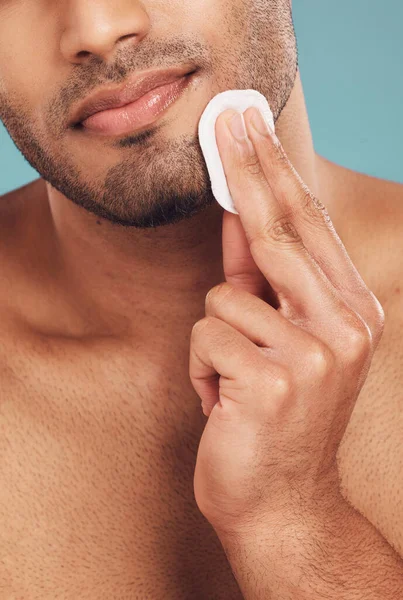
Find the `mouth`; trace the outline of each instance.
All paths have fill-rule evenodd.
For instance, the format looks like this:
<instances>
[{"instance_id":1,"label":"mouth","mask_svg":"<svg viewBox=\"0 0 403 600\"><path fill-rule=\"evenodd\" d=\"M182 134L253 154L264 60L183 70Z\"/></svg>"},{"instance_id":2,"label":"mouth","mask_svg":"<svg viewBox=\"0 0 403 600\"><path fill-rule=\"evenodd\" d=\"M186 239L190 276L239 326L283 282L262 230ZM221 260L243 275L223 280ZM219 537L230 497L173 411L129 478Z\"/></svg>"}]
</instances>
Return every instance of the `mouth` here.
<instances>
[{"instance_id":1,"label":"mouth","mask_svg":"<svg viewBox=\"0 0 403 600\"><path fill-rule=\"evenodd\" d=\"M78 122L72 124L72 129L104 136L118 136L136 132L156 122L184 93L189 86L197 70L193 70L189 73L175 78L168 83L162 85L157 83L154 88L150 89L145 93L131 102L124 103L117 106L98 110Z\"/></svg>"}]
</instances>

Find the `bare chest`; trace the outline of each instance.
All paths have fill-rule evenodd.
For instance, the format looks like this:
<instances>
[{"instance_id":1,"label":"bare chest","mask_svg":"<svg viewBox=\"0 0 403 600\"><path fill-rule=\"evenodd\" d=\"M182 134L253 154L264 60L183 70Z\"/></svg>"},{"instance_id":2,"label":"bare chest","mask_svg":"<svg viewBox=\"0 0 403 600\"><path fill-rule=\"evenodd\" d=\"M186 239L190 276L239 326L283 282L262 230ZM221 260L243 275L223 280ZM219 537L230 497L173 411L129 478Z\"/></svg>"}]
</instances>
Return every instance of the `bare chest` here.
<instances>
[{"instance_id":1,"label":"bare chest","mask_svg":"<svg viewBox=\"0 0 403 600\"><path fill-rule=\"evenodd\" d=\"M138 361L109 352L95 357L90 353L78 353L64 347L62 352L50 348L46 356L11 352L13 359L3 362L1 377L0 418L0 599L49 600L54 598L56 589L62 598L74 600L85 595L90 600L132 599L141 598L235 600L242 597L217 537L196 506L193 491L193 476L199 442L205 422L198 397L184 375L182 366L175 373L161 365L159 370L148 368L146 360ZM393 321L387 327L339 452L340 471L345 492L352 503L372 521L389 541L403 555L403 413L401 395L401 368L403 353L400 330Z\"/></svg>"},{"instance_id":2,"label":"bare chest","mask_svg":"<svg viewBox=\"0 0 403 600\"><path fill-rule=\"evenodd\" d=\"M222 548L213 530L198 510L193 493L193 477L198 445L204 424L197 396L185 385L174 384L171 379L153 377L134 360L128 373L128 361L112 357L99 358L96 363L83 357L67 361L50 357L46 360L21 360L18 372L3 371L0 404L0 587L0 599L49 600L58 597L70 600L86 597L90 600L215 598L225 600L242 598Z\"/></svg>"}]
</instances>

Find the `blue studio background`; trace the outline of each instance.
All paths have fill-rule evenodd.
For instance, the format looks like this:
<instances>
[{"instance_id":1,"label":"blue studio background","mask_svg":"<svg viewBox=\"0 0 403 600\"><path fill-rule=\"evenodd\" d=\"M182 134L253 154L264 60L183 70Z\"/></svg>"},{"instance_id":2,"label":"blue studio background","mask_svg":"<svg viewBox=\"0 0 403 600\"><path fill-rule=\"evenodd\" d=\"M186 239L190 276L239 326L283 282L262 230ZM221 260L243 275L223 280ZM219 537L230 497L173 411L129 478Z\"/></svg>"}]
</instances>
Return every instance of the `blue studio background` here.
<instances>
[{"instance_id":1,"label":"blue studio background","mask_svg":"<svg viewBox=\"0 0 403 600\"><path fill-rule=\"evenodd\" d=\"M403 39L401 27L403 16L403 0L293 0L293 10L298 42L301 74L316 151L330 160L360 172L403 183L403 119L401 114L403 91ZM38 174L28 164L11 141L4 127L0 123L0 195L38 178Z\"/></svg>"}]
</instances>

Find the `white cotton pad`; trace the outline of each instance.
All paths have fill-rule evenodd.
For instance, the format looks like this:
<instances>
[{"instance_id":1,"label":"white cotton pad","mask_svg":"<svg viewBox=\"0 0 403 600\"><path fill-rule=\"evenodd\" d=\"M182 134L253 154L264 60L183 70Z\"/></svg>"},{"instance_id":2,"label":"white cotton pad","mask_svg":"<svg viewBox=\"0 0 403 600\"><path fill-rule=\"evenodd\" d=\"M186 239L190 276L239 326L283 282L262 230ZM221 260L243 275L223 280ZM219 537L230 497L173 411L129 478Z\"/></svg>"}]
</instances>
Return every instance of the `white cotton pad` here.
<instances>
[{"instance_id":1,"label":"white cotton pad","mask_svg":"<svg viewBox=\"0 0 403 600\"><path fill-rule=\"evenodd\" d=\"M266 98L260 92L251 89L249 90L229 90L218 94L208 104L199 122L199 140L207 166L211 182L213 193L218 203L226 210L234 214L239 214L234 205L233 200L228 187L226 177L219 152L216 139L215 130L216 121L219 115L224 111L228 109L234 109L242 113L250 107L255 107L259 109L273 130L274 130L274 123L273 114Z\"/></svg>"}]
</instances>

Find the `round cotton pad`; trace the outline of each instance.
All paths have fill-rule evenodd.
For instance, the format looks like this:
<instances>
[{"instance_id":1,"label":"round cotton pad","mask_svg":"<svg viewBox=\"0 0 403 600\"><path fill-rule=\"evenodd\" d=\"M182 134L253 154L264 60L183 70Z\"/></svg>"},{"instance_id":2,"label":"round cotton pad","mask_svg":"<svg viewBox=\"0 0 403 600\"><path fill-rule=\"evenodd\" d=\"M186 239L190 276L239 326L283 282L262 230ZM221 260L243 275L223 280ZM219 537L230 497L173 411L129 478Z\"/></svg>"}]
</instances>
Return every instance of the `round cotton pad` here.
<instances>
[{"instance_id":1,"label":"round cotton pad","mask_svg":"<svg viewBox=\"0 0 403 600\"><path fill-rule=\"evenodd\" d=\"M228 109L234 109L242 113L250 107L255 107L259 109L273 130L274 130L274 122L273 115L267 100L259 91L251 90L228 90L217 95L210 101L202 115L200 120L198 129L199 133L199 140L207 166L210 178L213 193L218 203L226 210L235 214L239 214L234 205L233 200L228 187L224 170L216 141L215 128L216 121L219 115L224 111Z\"/></svg>"}]
</instances>

